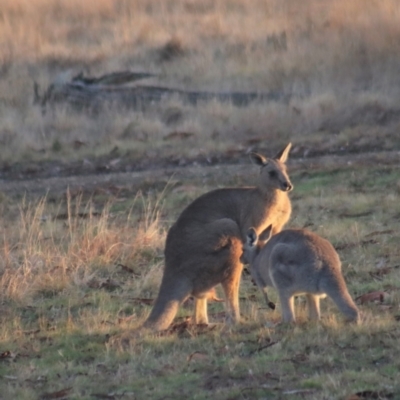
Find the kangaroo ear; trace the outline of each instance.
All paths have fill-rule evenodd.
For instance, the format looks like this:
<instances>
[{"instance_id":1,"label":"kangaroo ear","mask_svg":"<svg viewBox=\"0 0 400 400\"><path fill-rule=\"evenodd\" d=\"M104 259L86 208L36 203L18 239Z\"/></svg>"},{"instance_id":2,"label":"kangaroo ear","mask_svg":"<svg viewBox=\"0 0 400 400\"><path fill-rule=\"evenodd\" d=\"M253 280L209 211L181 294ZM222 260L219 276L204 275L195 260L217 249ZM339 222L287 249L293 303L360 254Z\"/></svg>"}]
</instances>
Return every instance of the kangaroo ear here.
<instances>
[{"instance_id":1,"label":"kangaroo ear","mask_svg":"<svg viewBox=\"0 0 400 400\"><path fill-rule=\"evenodd\" d=\"M246 235L247 243L248 245L252 247L256 245L258 240L258 237L256 232L254 228L252 227L250 228L249 228Z\"/></svg>"},{"instance_id":2,"label":"kangaroo ear","mask_svg":"<svg viewBox=\"0 0 400 400\"><path fill-rule=\"evenodd\" d=\"M271 223L259 236L259 240L265 242L266 242L271 238L272 234L272 225Z\"/></svg>"},{"instance_id":3,"label":"kangaroo ear","mask_svg":"<svg viewBox=\"0 0 400 400\"><path fill-rule=\"evenodd\" d=\"M250 155L250 157L253 163L260 166L264 166L267 165L268 161L265 157L257 153L253 152L251 152Z\"/></svg>"},{"instance_id":4,"label":"kangaroo ear","mask_svg":"<svg viewBox=\"0 0 400 400\"><path fill-rule=\"evenodd\" d=\"M278 153L275 157L275 159L279 160L280 162L285 163L287 160L290 150L292 146L291 142L290 144L289 142L288 145Z\"/></svg>"}]
</instances>

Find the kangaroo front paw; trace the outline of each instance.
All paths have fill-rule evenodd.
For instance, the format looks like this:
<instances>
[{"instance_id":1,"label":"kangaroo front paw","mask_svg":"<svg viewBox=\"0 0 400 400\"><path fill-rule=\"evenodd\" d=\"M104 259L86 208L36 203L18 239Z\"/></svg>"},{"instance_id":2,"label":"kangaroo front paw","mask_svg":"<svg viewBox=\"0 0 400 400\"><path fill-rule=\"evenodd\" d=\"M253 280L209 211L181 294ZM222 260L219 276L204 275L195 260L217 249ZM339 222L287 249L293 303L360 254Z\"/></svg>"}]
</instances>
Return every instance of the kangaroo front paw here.
<instances>
[{"instance_id":1,"label":"kangaroo front paw","mask_svg":"<svg viewBox=\"0 0 400 400\"><path fill-rule=\"evenodd\" d=\"M271 301L268 302L268 307L273 310L275 310L276 306L275 303L274 303Z\"/></svg>"}]
</instances>

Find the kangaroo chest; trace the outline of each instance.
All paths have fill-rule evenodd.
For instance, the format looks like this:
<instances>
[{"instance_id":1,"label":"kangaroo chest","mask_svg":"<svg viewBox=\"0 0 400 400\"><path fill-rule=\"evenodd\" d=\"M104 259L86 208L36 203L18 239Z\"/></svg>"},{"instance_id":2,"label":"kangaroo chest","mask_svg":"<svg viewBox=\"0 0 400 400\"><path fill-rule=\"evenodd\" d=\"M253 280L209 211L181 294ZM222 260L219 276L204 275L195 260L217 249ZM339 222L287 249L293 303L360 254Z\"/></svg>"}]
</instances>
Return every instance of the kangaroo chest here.
<instances>
[{"instance_id":1,"label":"kangaroo chest","mask_svg":"<svg viewBox=\"0 0 400 400\"><path fill-rule=\"evenodd\" d=\"M278 195L270 198L261 198L250 207L247 211L241 227L243 231L247 232L248 227L254 227L259 234L262 231L271 224L275 227L275 226L280 229L288 220L290 218L291 210L290 202L286 194L282 196Z\"/></svg>"}]
</instances>

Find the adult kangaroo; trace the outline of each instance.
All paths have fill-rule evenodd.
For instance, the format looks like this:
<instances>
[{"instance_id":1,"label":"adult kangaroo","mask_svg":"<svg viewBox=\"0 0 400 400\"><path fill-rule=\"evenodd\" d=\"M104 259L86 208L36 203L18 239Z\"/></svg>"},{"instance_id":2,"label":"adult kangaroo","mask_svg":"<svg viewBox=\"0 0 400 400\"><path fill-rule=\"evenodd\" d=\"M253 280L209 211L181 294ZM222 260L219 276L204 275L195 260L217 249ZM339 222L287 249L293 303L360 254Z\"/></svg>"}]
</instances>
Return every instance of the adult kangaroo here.
<instances>
[{"instance_id":1,"label":"adult kangaroo","mask_svg":"<svg viewBox=\"0 0 400 400\"><path fill-rule=\"evenodd\" d=\"M251 153L252 161L261 167L258 184L254 187L223 188L207 192L195 200L183 211L167 234L165 250L165 268L158 296L150 315L144 325L155 330L166 330L174 318L180 305L191 294L196 298L195 323L208 323L207 308L208 292L220 282L224 290L229 320L233 322L239 321L240 317L238 297L240 279L243 266L240 260L242 249L242 243L246 238L246 232L251 226L259 233L272 223L275 232L279 232L289 219L291 214L291 205L288 194L293 188L286 171L286 163L291 146L290 143L273 158L268 158L256 153Z\"/></svg>"},{"instance_id":2,"label":"adult kangaroo","mask_svg":"<svg viewBox=\"0 0 400 400\"><path fill-rule=\"evenodd\" d=\"M249 229L241 258L244 263L249 263L251 275L263 292L267 286L275 287L278 293L282 310L282 318L284 322L295 322L294 303L294 296L303 294L307 296L309 318L316 320L320 319L320 299L329 296L348 320L353 321L359 321L359 311L349 293L341 271L341 264L338 254L330 242L314 233L305 229L287 229L271 237L272 227L270 226L258 236L253 228Z\"/></svg>"}]
</instances>

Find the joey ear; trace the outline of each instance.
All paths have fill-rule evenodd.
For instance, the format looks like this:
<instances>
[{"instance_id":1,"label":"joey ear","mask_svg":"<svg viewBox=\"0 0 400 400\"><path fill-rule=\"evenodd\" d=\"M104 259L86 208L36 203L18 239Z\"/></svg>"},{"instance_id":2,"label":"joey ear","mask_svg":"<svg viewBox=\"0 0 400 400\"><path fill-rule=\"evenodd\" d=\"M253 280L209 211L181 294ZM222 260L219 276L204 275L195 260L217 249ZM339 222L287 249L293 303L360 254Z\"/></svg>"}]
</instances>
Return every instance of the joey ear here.
<instances>
[{"instance_id":1,"label":"joey ear","mask_svg":"<svg viewBox=\"0 0 400 400\"><path fill-rule=\"evenodd\" d=\"M250 155L250 157L253 163L260 166L264 166L267 165L268 161L265 157L257 153L253 152L251 152Z\"/></svg>"},{"instance_id":2,"label":"joey ear","mask_svg":"<svg viewBox=\"0 0 400 400\"><path fill-rule=\"evenodd\" d=\"M271 238L272 234L272 224L270 224L259 236L259 240L265 242L266 242Z\"/></svg>"},{"instance_id":3,"label":"joey ear","mask_svg":"<svg viewBox=\"0 0 400 400\"><path fill-rule=\"evenodd\" d=\"M290 150L292 146L293 145L289 142L287 146L278 153L275 157L275 159L279 160L280 162L285 163L287 160Z\"/></svg>"},{"instance_id":4,"label":"joey ear","mask_svg":"<svg viewBox=\"0 0 400 400\"><path fill-rule=\"evenodd\" d=\"M258 237L256 232L254 228L252 227L250 227L247 232L246 237L247 244L252 247L256 245L258 240Z\"/></svg>"}]
</instances>

